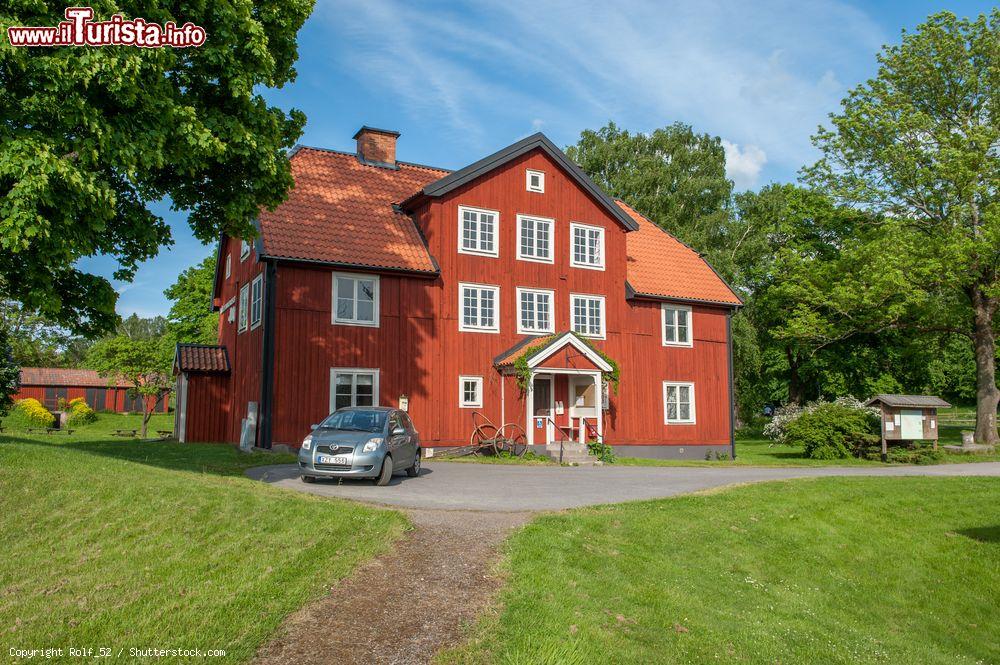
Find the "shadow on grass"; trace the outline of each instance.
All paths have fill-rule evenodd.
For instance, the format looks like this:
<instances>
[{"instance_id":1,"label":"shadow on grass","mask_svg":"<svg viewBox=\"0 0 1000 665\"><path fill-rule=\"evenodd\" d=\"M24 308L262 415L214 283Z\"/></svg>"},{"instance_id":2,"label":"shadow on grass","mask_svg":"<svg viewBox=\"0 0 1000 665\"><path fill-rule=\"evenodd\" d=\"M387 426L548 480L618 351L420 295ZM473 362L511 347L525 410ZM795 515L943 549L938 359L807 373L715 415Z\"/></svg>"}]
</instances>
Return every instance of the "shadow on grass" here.
<instances>
[{"instance_id":1,"label":"shadow on grass","mask_svg":"<svg viewBox=\"0 0 1000 665\"><path fill-rule=\"evenodd\" d=\"M180 443L170 440L166 441L112 440L97 438L90 440L72 440L64 442L46 441L26 436L0 436L0 442L52 449L65 450L106 457L172 470L206 473L225 476L241 476L246 469L257 466L295 462L296 458L292 455L260 452L246 453L239 451L235 445L220 443Z\"/></svg>"},{"instance_id":2,"label":"shadow on grass","mask_svg":"<svg viewBox=\"0 0 1000 665\"><path fill-rule=\"evenodd\" d=\"M971 539L986 543L1000 543L1000 525L976 527L973 528L958 530L958 533Z\"/></svg>"}]
</instances>

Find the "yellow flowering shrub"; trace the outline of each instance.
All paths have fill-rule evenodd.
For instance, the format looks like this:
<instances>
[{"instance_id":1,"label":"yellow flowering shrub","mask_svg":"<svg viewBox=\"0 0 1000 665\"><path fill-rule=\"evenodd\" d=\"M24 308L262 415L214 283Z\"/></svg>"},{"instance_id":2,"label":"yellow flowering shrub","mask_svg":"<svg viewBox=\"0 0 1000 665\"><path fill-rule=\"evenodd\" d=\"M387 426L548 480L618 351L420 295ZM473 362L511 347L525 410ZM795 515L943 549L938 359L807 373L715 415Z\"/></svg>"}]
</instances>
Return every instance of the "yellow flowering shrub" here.
<instances>
[{"instance_id":1,"label":"yellow flowering shrub","mask_svg":"<svg viewBox=\"0 0 1000 665\"><path fill-rule=\"evenodd\" d=\"M9 417L4 420L5 426L18 427L52 427L55 422L55 416L46 409L37 399L31 398L16 401Z\"/></svg>"},{"instance_id":2,"label":"yellow flowering shrub","mask_svg":"<svg viewBox=\"0 0 1000 665\"><path fill-rule=\"evenodd\" d=\"M91 423L97 420L97 415L95 411L89 407L86 402L82 397L71 399L67 404L67 409L69 413L67 420L68 426L78 426Z\"/></svg>"}]
</instances>

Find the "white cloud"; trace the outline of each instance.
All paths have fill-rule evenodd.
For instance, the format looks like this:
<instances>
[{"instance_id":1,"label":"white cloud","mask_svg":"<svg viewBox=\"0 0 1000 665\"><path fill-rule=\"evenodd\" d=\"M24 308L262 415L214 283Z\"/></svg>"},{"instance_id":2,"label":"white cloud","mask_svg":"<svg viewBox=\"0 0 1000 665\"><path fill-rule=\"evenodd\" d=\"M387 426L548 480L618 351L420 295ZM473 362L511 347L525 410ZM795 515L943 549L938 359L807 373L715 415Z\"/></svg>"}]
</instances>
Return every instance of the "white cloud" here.
<instances>
[{"instance_id":1,"label":"white cloud","mask_svg":"<svg viewBox=\"0 0 1000 665\"><path fill-rule=\"evenodd\" d=\"M512 0L418 6L405 0L321 0L316 13L324 19L335 63L373 90L386 89L402 110L436 132L453 130L456 145L495 148L497 130L513 137L521 127L545 117L546 132L569 142L584 128L595 128L610 119L630 130L646 131L679 120L740 145L738 177L758 176L764 163L790 175L815 157L809 138L843 97L848 83L871 75L875 53L887 39L864 12L842 0L772 0L750 3L733 0L703 3L632 0L610 3L599 0Z\"/></svg>"},{"instance_id":2,"label":"white cloud","mask_svg":"<svg viewBox=\"0 0 1000 665\"><path fill-rule=\"evenodd\" d=\"M742 190L751 188L757 184L760 173L767 161L767 155L763 150L754 145L747 145L742 148L737 144L726 140L722 140L726 161L726 176L733 181L737 190Z\"/></svg>"}]
</instances>

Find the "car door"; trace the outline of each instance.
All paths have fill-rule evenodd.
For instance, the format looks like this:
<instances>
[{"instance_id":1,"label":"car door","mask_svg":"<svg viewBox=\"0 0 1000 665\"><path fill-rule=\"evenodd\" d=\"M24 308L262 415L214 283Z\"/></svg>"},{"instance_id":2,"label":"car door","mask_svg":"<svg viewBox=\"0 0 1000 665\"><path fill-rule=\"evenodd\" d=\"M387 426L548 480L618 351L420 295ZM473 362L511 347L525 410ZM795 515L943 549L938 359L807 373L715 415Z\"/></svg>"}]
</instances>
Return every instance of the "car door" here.
<instances>
[{"instance_id":1,"label":"car door","mask_svg":"<svg viewBox=\"0 0 1000 665\"><path fill-rule=\"evenodd\" d=\"M388 421L388 449L392 457L394 470L398 470L407 468L412 465L413 458L409 448L409 436L398 411L395 411L390 414ZM399 434L393 434L398 429L403 429L405 433Z\"/></svg>"},{"instance_id":2,"label":"car door","mask_svg":"<svg viewBox=\"0 0 1000 665\"><path fill-rule=\"evenodd\" d=\"M409 445L412 458L410 459L415 459L420 446L419 435L407 413L401 411L401 416L404 422L404 424L409 434Z\"/></svg>"}]
</instances>

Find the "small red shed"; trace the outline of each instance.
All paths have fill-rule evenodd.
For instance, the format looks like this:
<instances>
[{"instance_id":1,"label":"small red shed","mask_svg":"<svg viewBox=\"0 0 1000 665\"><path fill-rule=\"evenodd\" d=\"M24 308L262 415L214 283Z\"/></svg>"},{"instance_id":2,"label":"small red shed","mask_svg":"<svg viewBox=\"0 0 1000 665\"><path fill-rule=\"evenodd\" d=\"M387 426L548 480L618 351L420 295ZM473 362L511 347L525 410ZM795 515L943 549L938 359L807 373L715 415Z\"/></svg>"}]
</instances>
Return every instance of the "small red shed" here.
<instances>
[{"instance_id":1,"label":"small red shed","mask_svg":"<svg viewBox=\"0 0 1000 665\"><path fill-rule=\"evenodd\" d=\"M143 397L129 394L129 384L122 382L110 382L93 370L68 368L23 367L21 371L19 392L14 395L15 400L35 398L51 411L59 408L60 399L66 402L82 397L90 407L96 411L125 412L136 412L143 411ZM156 403L155 412L167 412L169 408L169 395L163 395Z\"/></svg>"}]
</instances>

